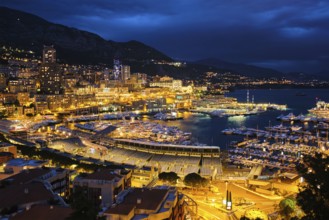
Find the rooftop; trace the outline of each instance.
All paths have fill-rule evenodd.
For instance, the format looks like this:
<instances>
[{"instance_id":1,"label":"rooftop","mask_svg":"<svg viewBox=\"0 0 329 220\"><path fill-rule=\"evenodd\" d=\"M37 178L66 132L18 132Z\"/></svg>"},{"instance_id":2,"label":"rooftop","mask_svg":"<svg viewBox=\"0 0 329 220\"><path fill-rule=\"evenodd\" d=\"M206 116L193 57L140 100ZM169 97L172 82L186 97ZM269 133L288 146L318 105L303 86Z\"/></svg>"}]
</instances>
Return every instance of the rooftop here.
<instances>
[{"instance_id":1,"label":"rooftop","mask_svg":"<svg viewBox=\"0 0 329 220\"><path fill-rule=\"evenodd\" d=\"M6 147L15 146L13 145L5 142L1 142L0 140L0 148L5 147Z\"/></svg>"},{"instance_id":2,"label":"rooftop","mask_svg":"<svg viewBox=\"0 0 329 220\"><path fill-rule=\"evenodd\" d=\"M64 148L67 150L71 150L77 148L84 148L85 146L82 142L80 138L76 137L72 137L72 138L61 139L55 140L51 143L48 145L53 148L59 147Z\"/></svg>"},{"instance_id":3,"label":"rooftop","mask_svg":"<svg viewBox=\"0 0 329 220\"><path fill-rule=\"evenodd\" d=\"M13 154L9 152L0 152L0 156L8 156L13 157Z\"/></svg>"},{"instance_id":4,"label":"rooftop","mask_svg":"<svg viewBox=\"0 0 329 220\"><path fill-rule=\"evenodd\" d=\"M11 207L15 205L20 205L35 202L42 201L46 201L52 198L53 198L53 194L47 189L46 188L43 183L39 182L32 182L34 183L25 184L21 184L8 186L0 189L0 207L2 208L7 207Z\"/></svg>"},{"instance_id":5,"label":"rooftop","mask_svg":"<svg viewBox=\"0 0 329 220\"><path fill-rule=\"evenodd\" d=\"M191 149L208 150L218 150L221 149L217 146L206 146L188 145L182 145L170 144L166 144L151 142L135 140L127 139L113 139L120 142L134 143L137 144L148 145L160 147L178 148L187 149Z\"/></svg>"},{"instance_id":6,"label":"rooftop","mask_svg":"<svg viewBox=\"0 0 329 220\"><path fill-rule=\"evenodd\" d=\"M98 180L106 180L111 181L117 178L121 179L122 177L121 175L116 173L112 170L106 169L101 169L103 170L98 170L93 173L86 175L88 176L82 177L83 179Z\"/></svg>"},{"instance_id":7,"label":"rooftop","mask_svg":"<svg viewBox=\"0 0 329 220\"><path fill-rule=\"evenodd\" d=\"M46 220L44 219L51 220L63 220L68 218L73 212L74 211L70 208L57 206L43 205L32 206L30 210L26 210L10 218L10 220Z\"/></svg>"},{"instance_id":8,"label":"rooftop","mask_svg":"<svg viewBox=\"0 0 329 220\"><path fill-rule=\"evenodd\" d=\"M123 202L112 207L108 209L105 213L112 214L120 214L125 215L129 213L133 208L152 211L157 212L160 207L160 206L166 198L169 192L168 189L162 189L136 188L132 188L124 198Z\"/></svg>"},{"instance_id":9,"label":"rooftop","mask_svg":"<svg viewBox=\"0 0 329 220\"><path fill-rule=\"evenodd\" d=\"M25 160L21 158L16 158L18 159L13 159L7 162L6 166L33 166L37 167L45 163L46 163L46 161L36 160Z\"/></svg>"},{"instance_id":10,"label":"rooftop","mask_svg":"<svg viewBox=\"0 0 329 220\"><path fill-rule=\"evenodd\" d=\"M116 214L127 215L135 208L136 208L136 205L134 204L126 204L122 203L122 204L114 206L107 210L106 213L112 214Z\"/></svg>"},{"instance_id":11,"label":"rooftop","mask_svg":"<svg viewBox=\"0 0 329 220\"><path fill-rule=\"evenodd\" d=\"M25 184L32 181L33 180L39 178L44 175L51 172L51 170L46 168L37 168L35 169L30 169L24 170L17 174L3 180L0 182L8 182L12 185L19 184Z\"/></svg>"}]
</instances>

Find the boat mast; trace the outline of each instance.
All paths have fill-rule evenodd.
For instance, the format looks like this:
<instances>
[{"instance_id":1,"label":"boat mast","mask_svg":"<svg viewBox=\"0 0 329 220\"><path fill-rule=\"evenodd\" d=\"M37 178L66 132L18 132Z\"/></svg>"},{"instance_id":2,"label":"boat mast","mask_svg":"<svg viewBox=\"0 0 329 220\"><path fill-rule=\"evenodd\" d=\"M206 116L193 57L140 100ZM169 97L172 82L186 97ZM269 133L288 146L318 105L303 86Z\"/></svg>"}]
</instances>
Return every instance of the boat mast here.
<instances>
[{"instance_id":1,"label":"boat mast","mask_svg":"<svg viewBox=\"0 0 329 220\"><path fill-rule=\"evenodd\" d=\"M247 91L247 103L249 103L249 88Z\"/></svg>"}]
</instances>

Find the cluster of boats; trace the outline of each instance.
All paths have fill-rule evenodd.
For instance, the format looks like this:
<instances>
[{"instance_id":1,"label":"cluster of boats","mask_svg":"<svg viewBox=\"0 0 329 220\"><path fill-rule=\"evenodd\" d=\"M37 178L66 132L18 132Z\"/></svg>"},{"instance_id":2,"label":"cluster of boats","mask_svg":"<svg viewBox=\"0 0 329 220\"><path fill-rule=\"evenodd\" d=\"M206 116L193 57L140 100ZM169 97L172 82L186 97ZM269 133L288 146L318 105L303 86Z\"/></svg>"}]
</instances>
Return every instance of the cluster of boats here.
<instances>
[{"instance_id":1,"label":"cluster of boats","mask_svg":"<svg viewBox=\"0 0 329 220\"><path fill-rule=\"evenodd\" d=\"M324 113L325 111L329 112L329 104L321 102L318 102L317 107L309 111L315 115L313 116L306 116L302 114L296 116L292 113L278 116L277 119L283 122L282 124L266 127L262 130L251 128L241 127L243 128L231 128L225 129L221 132L228 135L232 134L237 135L248 136L244 141L234 143L228 151L229 155L227 161L234 164L239 165L255 166L255 164L282 169L293 169L301 160L306 155L313 155L316 153L327 151L329 146L328 136L329 130L329 115L325 114L315 114L316 110ZM291 122L292 121L297 123L289 123L289 125L284 125L284 122ZM306 122L312 122L312 124L303 124Z\"/></svg>"},{"instance_id":2,"label":"cluster of boats","mask_svg":"<svg viewBox=\"0 0 329 220\"><path fill-rule=\"evenodd\" d=\"M128 123L120 122L113 125L118 128L110 134L111 137L120 139L121 138L148 141L156 142L161 143L182 144L184 145L191 144L191 138L192 134L190 133L184 132L177 127L171 126L167 126L156 123L142 121L132 123Z\"/></svg>"},{"instance_id":3,"label":"cluster of boats","mask_svg":"<svg viewBox=\"0 0 329 220\"><path fill-rule=\"evenodd\" d=\"M307 122L311 122L315 123L322 122L329 122L329 116L328 118L313 116L306 116L302 114L300 114L296 116L292 113L287 114L289 115L282 115L284 114L279 115L276 119L282 121L289 122L287 121L292 121Z\"/></svg>"},{"instance_id":4,"label":"cluster of boats","mask_svg":"<svg viewBox=\"0 0 329 220\"><path fill-rule=\"evenodd\" d=\"M236 164L251 166L254 166L255 164L259 164L270 167L283 168L292 169L290 168L295 168L297 163L306 155L313 155L318 152L323 151L320 148L303 144L284 144L278 143L260 142L255 140L250 142L242 148L237 146L229 150L229 156L227 161Z\"/></svg>"},{"instance_id":5,"label":"cluster of boats","mask_svg":"<svg viewBox=\"0 0 329 220\"><path fill-rule=\"evenodd\" d=\"M317 116L317 117L324 118L329 118L329 103L327 103L323 101L319 101L316 103L316 107L313 108L309 110L310 113Z\"/></svg>"},{"instance_id":6,"label":"cluster of boats","mask_svg":"<svg viewBox=\"0 0 329 220\"><path fill-rule=\"evenodd\" d=\"M79 124L81 123L76 123L74 126L80 129L90 131L95 131L95 132L103 130L109 126L111 124L99 122L87 122L89 123Z\"/></svg>"},{"instance_id":7,"label":"cluster of boats","mask_svg":"<svg viewBox=\"0 0 329 220\"><path fill-rule=\"evenodd\" d=\"M306 116L302 114L296 116L292 113L290 113L287 115L281 115L277 117L278 120L287 121L291 121L310 122L316 122L314 123L321 122L329 122L329 103L327 103L323 101L318 101L315 107L307 111L313 116Z\"/></svg>"},{"instance_id":8,"label":"cluster of boats","mask_svg":"<svg viewBox=\"0 0 329 220\"><path fill-rule=\"evenodd\" d=\"M301 126L296 125L290 126L286 126L282 124L271 126L265 127L265 130L250 128L243 127L239 128L232 128L224 129L221 133L228 135L238 135L245 136L248 138L263 138L267 140L271 139L289 142L292 141L298 143L311 143L316 144L324 141L328 141L329 124L324 122L316 123L312 129L306 129Z\"/></svg>"},{"instance_id":9,"label":"cluster of boats","mask_svg":"<svg viewBox=\"0 0 329 220\"><path fill-rule=\"evenodd\" d=\"M253 109L218 109L214 110L209 113L211 115L209 116L218 117L225 117L241 115L253 115L261 113L266 111L260 108L255 108Z\"/></svg>"},{"instance_id":10,"label":"cluster of boats","mask_svg":"<svg viewBox=\"0 0 329 220\"><path fill-rule=\"evenodd\" d=\"M123 112L125 113L100 114L86 115L82 115L69 117L65 119L68 122L84 122L88 121L105 120L122 120L134 118L138 118L140 116L132 112Z\"/></svg>"},{"instance_id":11,"label":"cluster of boats","mask_svg":"<svg viewBox=\"0 0 329 220\"><path fill-rule=\"evenodd\" d=\"M168 121L169 120L179 120L184 118L182 116L178 116L180 115L176 112L174 112L164 113L160 112L154 115L154 117L155 119L160 120Z\"/></svg>"}]
</instances>

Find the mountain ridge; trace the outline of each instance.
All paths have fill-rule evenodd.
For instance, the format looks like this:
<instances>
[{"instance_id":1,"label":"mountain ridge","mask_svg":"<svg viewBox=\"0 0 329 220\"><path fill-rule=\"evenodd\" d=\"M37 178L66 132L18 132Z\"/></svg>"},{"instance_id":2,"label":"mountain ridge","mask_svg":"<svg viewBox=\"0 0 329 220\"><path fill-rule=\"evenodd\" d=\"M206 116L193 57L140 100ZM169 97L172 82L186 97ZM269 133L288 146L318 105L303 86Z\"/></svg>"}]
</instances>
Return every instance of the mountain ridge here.
<instances>
[{"instance_id":1,"label":"mountain ridge","mask_svg":"<svg viewBox=\"0 0 329 220\"><path fill-rule=\"evenodd\" d=\"M225 69L237 72L243 75L249 76L252 77L264 77L268 78L270 74L276 77L282 77L283 73L279 71L273 69L267 68L251 65L239 63L235 63L221 60L216 58L204 58L206 59L202 59L195 61L193 61L193 63L207 65L215 67L221 69Z\"/></svg>"},{"instance_id":2,"label":"mountain ridge","mask_svg":"<svg viewBox=\"0 0 329 220\"><path fill-rule=\"evenodd\" d=\"M22 48L33 49L37 54L41 54L43 45L54 45L63 62L72 63L83 63L88 64L107 63L111 63L114 58L125 58L135 60L149 60L154 59L172 61L171 58L157 50L140 42L135 41L121 42L116 42L104 39L98 35L90 32L77 29L58 24L51 23L40 17L32 14L4 7L0 7L0 44L5 44ZM128 48L131 47L135 47L134 51ZM134 52L138 47L138 53Z\"/></svg>"},{"instance_id":3,"label":"mountain ridge","mask_svg":"<svg viewBox=\"0 0 329 220\"><path fill-rule=\"evenodd\" d=\"M152 60L171 62L175 60L160 51L141 42L133 40L126 42L116 42L111 40L107 40L94 33L50 22L36 15L0 6L0 45L12 46L23 49L33 50L40 57L44 45L54 45L57 51L58 58L61 63L76 64L113 64L113 58L119 58L124 63L132 66L132 71L138 72L140 71L152 75L168 75L179 78L199 78L206 71L213 71L221 73L228 72L258 78L268 78L275 77L280 78L284 76L281 72L271 69L244 64L234 63L220 60L215 58L198 60L199 61L190 62L182 68L166 65L158 65L152 62Z\"/></svg>"}]
</instances>

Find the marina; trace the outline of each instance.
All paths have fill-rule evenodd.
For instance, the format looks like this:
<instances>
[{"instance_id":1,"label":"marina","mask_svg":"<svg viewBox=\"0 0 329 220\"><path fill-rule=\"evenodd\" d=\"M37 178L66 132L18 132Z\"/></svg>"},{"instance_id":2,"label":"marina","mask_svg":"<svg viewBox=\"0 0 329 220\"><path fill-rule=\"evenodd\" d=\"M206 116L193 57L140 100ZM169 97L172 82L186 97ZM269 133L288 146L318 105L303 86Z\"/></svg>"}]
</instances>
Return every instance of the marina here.
<instances>
[{"instance_id":1,"label":"marina","mask_svg":"<svg viewBox=\"0 0 329 220\"><path fill-rule=\"evenodd\" d=\"M319 117L307 114L306 110L299 109L300 114L295 114L296 110L290 109L281 110L279 109L263 111L259 114L251 115L238 115L223 117L211 117L207 114L195 114L195 112L163 113L158 113L154 115L139 115L133 112L104 113L100 114L68 116L61 122L55 118L37 118L32 122L23 119L21 120L1 122L7 128L6 132L37 144L42 140L48 142L50 146L63 139L78 137L86 140L88 139L110 151L111 146L124 146L120 142L130 143L134 147L129 149L125 147L120 150L132 150L142 143L155 146L166 145L186 146L181 149L190 149L192 145L199 149L203 149L209 146L215 146L222 152L228 152L229 158L221 158L230 164L242 166L260 165L285 169L290 169L294 167L302 155L326 151L328 147L328 134L329 126L326 118ZM85 149L86 156L96 159L105 158L108 153ZM183 120L166 120L162 118L169 115ZM24 127L23 131L15 133L12 129ZM247 126L248 122L257 118L257 122L253 122L253 126ZM117 161L114 156L103 161ZM221 155L216 156L219 165ZM179 156L180 152L176 150L174 154ZM199 156L201 162L205 154ZM98 155L94 158L92 152ZM151 156L145 160L150 161ZM219 144L216 140L222 140ZM169 156L173 154L168 151ZM135 165L142 165L136 162ZM281 121L276 124L276 120ZM224 129L219 130L220 126Z\"/></svg>"}]
</instances>

